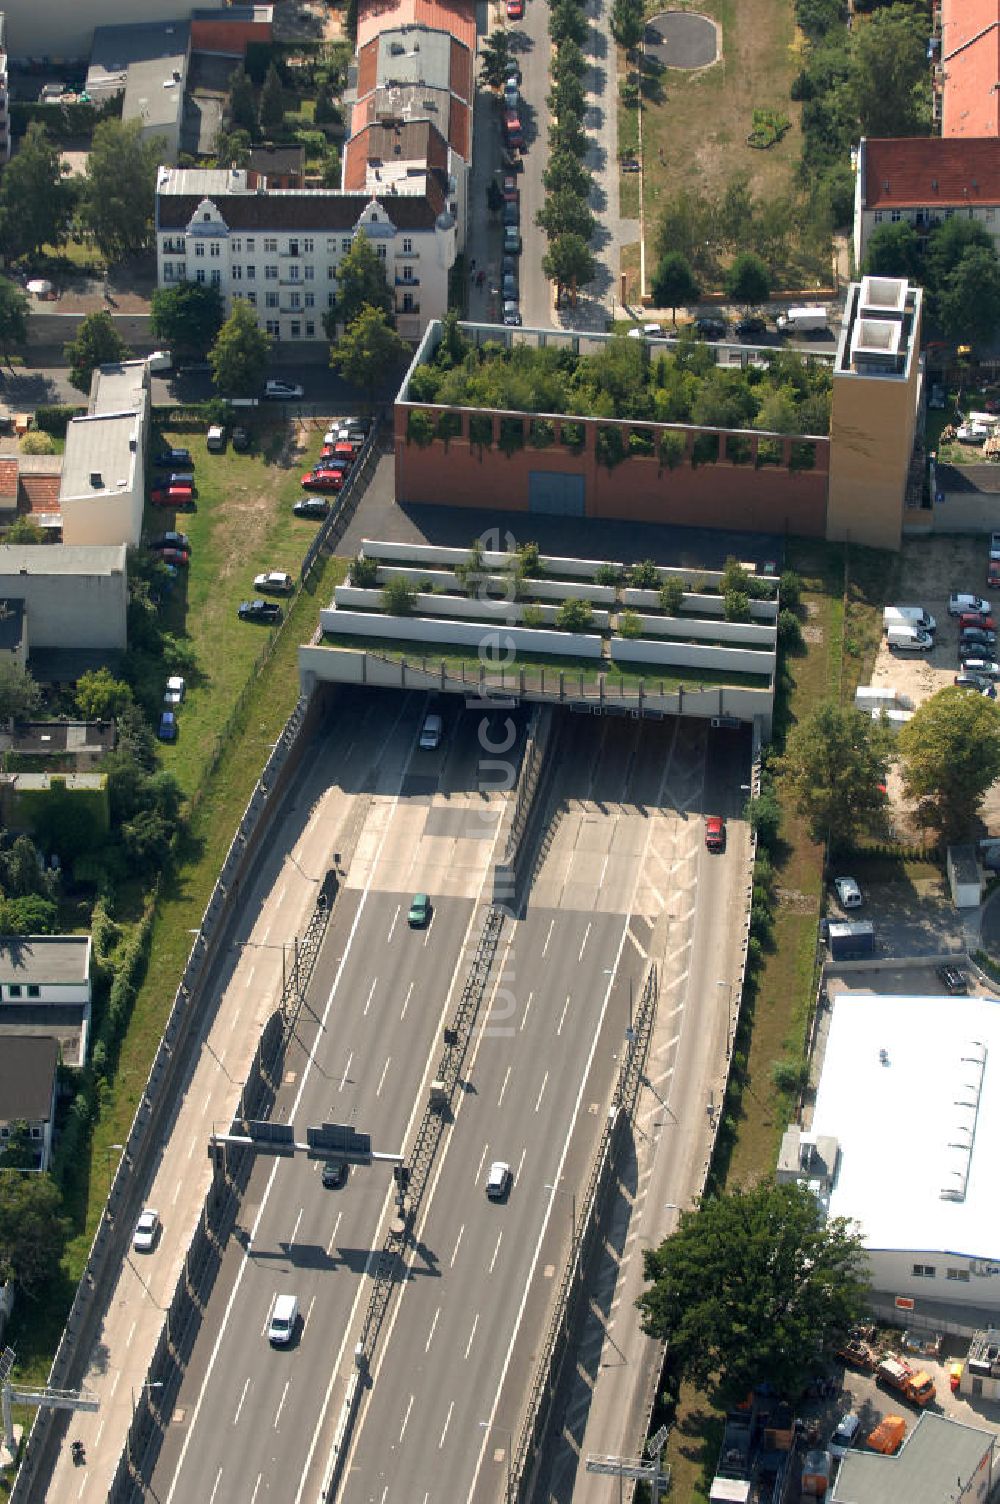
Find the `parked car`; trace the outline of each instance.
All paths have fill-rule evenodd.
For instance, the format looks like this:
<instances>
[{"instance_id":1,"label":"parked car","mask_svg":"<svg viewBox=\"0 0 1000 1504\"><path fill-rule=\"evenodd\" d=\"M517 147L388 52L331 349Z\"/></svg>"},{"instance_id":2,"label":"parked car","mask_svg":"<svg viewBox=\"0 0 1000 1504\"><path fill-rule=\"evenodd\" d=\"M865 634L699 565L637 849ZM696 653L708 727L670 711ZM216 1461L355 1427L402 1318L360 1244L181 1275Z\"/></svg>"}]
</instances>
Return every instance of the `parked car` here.
<instances>
[{"instance_id":1,"label":"parked car","mask_svg":"<svg viewBox=\"0 0 1000 1504\"><path fill-rule=\"evenodd\" d=\"M856 880L850 877L835 878L834 886L841 906L845 909L860 907L863 902L863 896L859 885Z\"/></svg>"},{"instance_id":2,"label":"parked car","mask_svg":"<svg viewBox=\"0 0 1000 1504\"><path fill-rule=\"evenodd\" d=\"M969 628L981 628L989 630L995 630L995 620L992 616L980 612L970 611L959 614L958 623L959 631Z\"/></svg>"},{"instance_id":3,"label":"parked car","mask_svg":"<svg viewBox=\"0 0 1000 1504\"><path fill-rule=\"evenodd\" d=\"M281 401L298 400L304 398L304 389L301 385L283 380L273 379L266 381L263 394L266 400L277 400Z\"/></svg>"},{"instance_id":4,"label":"parked car","mask_svg":"<svg viewBox=\"0 0 1000 1504\"><path fill-rule=\"evenodd\" d=\"M242 426L238 426L234 428L232 435L232 447L235 452L241 453L245 453L249 451L251 446L251 436L249 430Z\"/></svg>"},{"instance_id":5,"label":"parked car","mask_svg":"<svg viewBox=\"0 0 1000 1504\"><path fill-rule=\"evenodd\" d=\"M224 451L226 440L226 428L221 425L213 425L208 428L206 439L206 447L209 452L220 453Z\"/></svg>"},{"instance_id":6,"label":"parked car","mask_svg":"<svg viewBox=\"0 0 1000 1504\"><path fill-rule=\"evenodd\" d=\"M991 681L996 681L1000 676L1000 664L994 660L981 657L963 659L963 671Z\"/></svg>"},{"instance_id":7,"label":"parked car","mask_svg":"<svg viewBox=\"0 0 1000 1504\"><path fill-rule=\"evenodd\" d=\"M987 571L987 584L991 587L1000 587L1000 559L995 559L991 558L988 562Z\"/></svg>"},{"instance_id":8,"label":"parked car","mask_svg":"<svg viewBox=\"0 0 1000 1504\"><path fill-rule=\"evenodd\" d=\"M958 648L958 655L959 663L963 664L969 659L979 659L989 656L991 650L988 645L975 641L960 641Z\"/></svg>"},{"instance_id":9,"label":"parked car","mask_svg":"<svg viewBox=\"0 0 1000 1504\"><path fill-rule=\"evenodd\" d=\"M767 322L762 316L751 315L741 319L734 325L734 332L738 337L743 338L764 334L767 330Z\"/></svg>"},{"instance_id":10,"label":"parked car","mask_svg":"<svg viewBox=\"0 0 1000 1504\"><path fill-rule=\"evenodd\" d=\"M502 295L504 302L511 301L517 302L518 296L518 283L515 275L508 273L502 277Z\"/></svg>"},{"instance_id":11,"label":"parked car","mask_svg":"<svg viewBox=\"0 0 1000 1504\"><path fill-rule=\"evenodd\" d=\"M936 383L931 386L928 400L928 404L931 409L938 410L943 410L946 405L945 387L941 383Z\"/></svg>"},{"instance_id":12,"label":"parked car","mask_svg":"<svg viewBox=\"0 0 1000 1504\"><path fill-rule=\"evenodd\" d=\"M160 551L168 549L182 549L189 553L191 552L190 540L185 533L174 531L166 531L150 539L147 546L152 551Z\"/></svg>"},{"instance_id":13,"label":"parked car","mask_svg":"<svg viewBox=\"0 0 1000 1504\"><path fill-rule=\"evenodd\" d=\"M286 594L291 593L294 587L294 582L291 574L283 571L271 571L256 575L253 582L255 589L262 593L273 593Z\"/></svg>"},{"instance_id":14,"label":"parked car","mask_svg":"<svg viewBox=\"0 0 1000 1504\"><path fill-rule=\"evenodd\" d=\"M174 565L178 567L187 567L190 559L190 553L186 550L172 548L168 549L166 548L160 551L160 558L164 563Z\"/></svg>"},{"instance_id":15,"label":"parked car","mask_svg":"<svg viewBox=\"0 0 1000 1504\"><path fill-rule=\"evenodd\" d=\"M853 1444L861 1426L860 1416L853 1412L847 1412L840 1420L832 1435L828 1449L834 1458L843 1458Z\"/></svg>"},{"instance_id":16,"label":"parked car","mask_svg":"<svg viewBox=\"0 0 1000 1504\"><path fill-rule=\"evenodd\" d=\"M516 327L521 325L522 320L517 300L505 300L503 307L503 325L510 327Z\"/></svg>"},{"instance_id":17,"label":"parked car","mask_svg":"<svg viewBox=\"0 0 1000 1504\"><path fill-rule=\"evenodd\" d=\"M517 110L520 99L518 84L512 80L505 82L503 89L503 100L506 108Z\"/></svg>"},{"instance_id":18,"label":"parked car","mask_svg":"<svg viewBox=\"0 0 1000 1504\"><path fill-rule=\"evenodd\" d=\"M172 487L160 486L151 490L149 494L150 504L157 507L168 507L181 511L194 509L195 505L193 490L189 487Z\"/></svg>"},{"instance_id":19,"label":"parked car","mask_svg":"<svg viewBox=\"0 0 1000 1504\"><path fill-rule=\"evenodd\" d=\"M143 1209L137 1222L133 1237L133 1248L137 1251L147 1252L152 1251L158 1236L161 1224L158 1211L150 1207Z\"/></svg>"},{"instance_id":20,"label":"parked car","mask_svg":"<svg viewBox=\"0 0 1000 1504\"><path fill-rule=\"evenodd\" d=\"M978 627L970 627L961 629L960 638L960 644L974 644L991 648L996 642L997 638L995 631Z\"/></svg>"},{"instance_id":21,"label":"parked car","mask_svg":"<svg viewBox=\"0 0 1000 1504\"><path fill-rule=\"evenodd\" d=\"M705 825L705 841L707 849L712 852L720 852L724 850L726 842L726 827L724 817L717 815L706 816Z\"/></svg>"},{"instance_id":22,"label":"parked car","mask_svg":"<svg viewBox=\"0 0 1000 1504\"><path fill-rule=\"evenodd\" d=\"M431 906L427 893L418 893L413 896L408 913L408 925L412 928L425 928L429 922L431 911Z\"/></svg>"},{"instance_id":23,"label":"parked car","mask_svg":"<svg viewBox=\"0 0 1000 1504\"><path fill-rule=\"evenodd\" d=\"M516 174L524 172L524 165L520 153L516 150L512 150L506 147L501 150L501 164L506 171Z\"/></svg>"},{"instance_id":24,"label":"parked car","mask_svg":"<svg viewBox=\"0 0 1000 1504\"><path fill-rule=\"evenodd\" d=\"M238 616L240 620L270 623L276 623L280 621L282 615L280 606L275 602L266 601L262 599L256 599L241 602L238 608Z\"/></svg>"},{"instance_id":25,"label":"parked car","mask_svg":"<svg viewBox=\"0 0 1000 1504\"><path fill-rule=\"evenodd\" d=\"M952 593L949 598L948 610L950 615L959 616L967 612L975 612L983 614L990 614L992 609L989 601L977 595L969 593Z\"/></svg>"},{"instance_id":26,"label":"parked car","mask_svg":"<svg viewBox=\"0 0 1000 1504\"><path fill-rule=\"evenodd\" d=\"M181 704L184 698L186 690L186 680L181 676L172 676L167 679L163 700L166 706L173 707Z\"/></svg>"},{"instance_id":27,"label":"parked car","mask_svg":"<svg viewBox=\"0 0 1000 1504\"><path fill-rule=\"evenodd\" d=\"M519 208L516 199L513 201L505 202L503 207L502 220L504 226L517 226L519 223Z\"/></svg>"},{"instance_id":28,"label":"parked car","mask_svg":"<svg viewBox=\"0 0 1000 1504\"><path fill-rule=\"evenodd\" d=\"M160 716L157 732L158 739L164 742L171 743L177 739L177 721L175 713L171 711L163 711Z\"/></svg>"},{"instance_id":29,"label":"parked car","mask_svg":"<svg viewBox=\"0 0 1000 1504\"><path fill-rule=\"evenodd\" d=\"M303 488L320 491L338 491L343 485L345 478L344 470L321 466L303 475L301 483Z\"/></svg>"},{"instance_id":30,"label":"parked car","mask_svg":"<svg viewBox=\"0 0 1000 1504\"><path fill-rule=\"evenodd\" d=\"M522 79L522 72L516 60L512 58L507 61L504 67L504 82L512 81L520 86Z\"/></svg>"},{"instance_id":31,"label":"parked car","mask_svg":"<svg viewBox=\"0 0 1000 1504\"><path fill-rule=\"evenodd\" d=\"M514 21L523 20L524 10L523 0L507 0L506 10L508 19Z\"/></svg>"},{"instance_id":32,"label":"parked car","mask_svg":"<svg viewBox=\"0 0 1000 1504\"><path fill-rule=\"evenodd\" d=\"M295 502L292 509L295 516L313 519L323 519L329 512L329 503L323 496L307 496Z\"/></svg>"},{"instance_id":33,"label":"parked car","mask_svg":"<svg viewBox=\"0 0 1000 1504\"><path fill-rule=\"evenodd\" d=\"M697 333L702 337L709 340L719 340L724 338L727 332L727 326L724 320L712 317L699 317L694 322L694 327Z\"/></svg>"},{"instance_id":34,"label":"parked car","mask_svg":"<svg viewBox=\"0 0 1000 1504\"><path fill-rule=\"evenodd\" d=\"M168 468L189 467L194 464L189 450L185 448L169 448L153 456L153 464L158 468Z\"/></svg>"},{"instance_id":35,"label":"parked car","mask_svg":"<svg viewBox=\"0 0 1000 1504\"><path fill-rule=\"evenodd\" d=\"M515 175L511 173L506 173L503 177L501 183L501 190L505 201L510 202L517 203L519 193L517 181Z\"/></svg>"},{"instance_id":36,"label":"parked car","mask_svg":"<svg viewBox=\"0 0 1000 1504\"><path fill-rule=\"evenodd\" d=\"M969 993L969 980L967 972L960 967L943 965L937 968L937 975L948 992L953 995L959 995Z\"/></svg>"},{"instance_id":37,"label":"parked car","mask_svg":"<svg viewBox=\"0 0 1000 1504\"><path fill-rule=\"evenodd\" d=\"M172 471L166 482L168 488L187 488L193 491L195 486L195 477L191 469Z\"/></svg>"},{"instance_id":38,"label":"parked car","mask_svg":"<svg viewBox=\"0 0 1000 1504\"><path fill-rule=\"evenodd\" d=\"M504 111L503 126L505 137L509 145L519 149L523 148L524 141L523 132L519 116L516 110L508 109Z\"/></svg>"},{"instance_id":39,"label":"parked car","mask_svg":"<svg viewBox=\"0 0 1000 1504\"><path fill-rule=\"evenodd\" d=\"M968 667L966 663L960 673L954 676L953 683L956 687L967 690L973 690L989 698L996 698L996 687L991 681L980 675L968 672Z\"/></svg>"},{"instance_id":40,"label":"parked car","mask_svg":"<svg viewBox=\"0 0 1000 1504\"><path fill-rule=\"evenodd\" d=\"M515 256L521 254L521 236L518 227L504 227L503 250L505 254Z\"/></svg>"}]
</instances>

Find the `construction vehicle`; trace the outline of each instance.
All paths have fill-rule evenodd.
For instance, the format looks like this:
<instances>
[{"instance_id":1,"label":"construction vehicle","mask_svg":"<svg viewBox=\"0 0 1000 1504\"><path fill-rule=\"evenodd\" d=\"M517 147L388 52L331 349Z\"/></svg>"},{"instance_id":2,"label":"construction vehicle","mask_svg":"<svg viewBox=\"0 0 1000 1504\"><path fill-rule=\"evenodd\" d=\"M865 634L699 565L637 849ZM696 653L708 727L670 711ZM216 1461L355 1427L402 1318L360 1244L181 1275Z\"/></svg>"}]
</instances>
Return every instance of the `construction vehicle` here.
<instances>
[{"instance_id":1,"label":"construction vehicle","mask_svg":"<svg viewBox=\"0 0 1000 1504\"><path fill-rule=\"evenodd\" d=\"M866 1372L874 1372L878 1362L878 1355L868 1342L858 1333L853 1331L834 1355L847 1366Z\"/></svg>"},{"instance_id":2,"label":"construction vehicle","mask_svg":"<svg viewBox=\"0 0 1000 1504\"><path fill-rule=\"evenodd\" d=\"M882 1359L875 1370L876 1382L896 1391L919 1407L924 1408L936 1399L936 1391L933 1379L924 1371L915 1369L903 1359L891 1356Z\"/></svg>"},{"instance_id":3,"label":"construction vehicle","mask_svg":"<svg viewBox=\"0 0 1000 1504\"><path fill-rule=\"evenodd\" d=\"M895 1415L888 1415L878 1424L868 1437L865 1444L868 1448L885 1455L893 1455L900 1447L906 1432L906 1423L903 1417Z\"/></svg>"}]
</instances>

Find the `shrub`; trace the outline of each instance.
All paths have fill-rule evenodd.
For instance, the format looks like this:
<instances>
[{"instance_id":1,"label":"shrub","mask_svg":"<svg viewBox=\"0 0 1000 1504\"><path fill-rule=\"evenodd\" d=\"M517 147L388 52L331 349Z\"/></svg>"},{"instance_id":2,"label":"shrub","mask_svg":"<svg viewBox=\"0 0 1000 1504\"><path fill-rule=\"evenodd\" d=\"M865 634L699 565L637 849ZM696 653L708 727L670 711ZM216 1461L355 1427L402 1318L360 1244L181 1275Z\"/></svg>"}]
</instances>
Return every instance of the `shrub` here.
<instances>
[{"instance_id":1,"label":"shrub","mask_svg":"<svg viewBox=\"0 0 1000 1504\"><path fill-rule=\"evenodd\" d=\"M795 571L785 569L780 576L779 589L779 594L782 604L791 610L796 611L800 608L802 587L801 578Z\"/></svg>"},{"instance_id":2,"label":"shrub","mask_svg":"<svg viewBox=\"0 0 1000 1504\"><path fill-rule=\"evenodd\" d=\"M563 602L557 612L555 625L559 630L584 633L591 630L593 623L593 612L590 602L572 597Z\"/></svg>"},{"instance_id":3,"label":"shrub","mask_svg":"<svg viewBox=\"0 0 1000 1504\"><path fill-rule=\"evenodd\" d=\"M500 424L498 446L501 451L509 456L518 451L524 447L524 422L523 418L501 417Z\"/></svg>"},{"instance_id":4,"label":"shrub","mask_svg":"<svg viewBox=\"0 0 1000 1504\"><path fill-rule=\"evenodd\" d=\"M691 453L691 462L693 467L702 464L713 464L718 461L719 453L719 437L718 433L699 434L694 441Z\"/></svg>"},{"instance_id":5,"label":"shrub","mask_svg":"<svg viewBox=\"0 0 1000 1504\"><path fill-rule=\"evenodd\" d=\"M809 1084L809 1070L808 1061L792 1059L786 1056L773 1061L770 1072L773 1084L778 1091L790 1097L798 1096Z\"/></svg>"},{"instance_id":6,"label":"shrub","mask_svg":"<svg viewBox=\"0 0 1000 1504\"><path fill-rule=\"evenodd\" d=\"M481 450L488 449L492 446L493 434L493 422L492 417L485 415L475 415L470 418L469 429L469 443Z\"/></svg>"},{"instance_id":7,"label":"shrub","mask_svg":"<svg viewBox=\"0 0 1000 1504\"><path fill-rule=\"evenodd\" d=\"M800 622L794 611L786 607L780 610L777 619L777 639L780 646L787 651L793 651L801 647L803 640Z\"/></svg>"},{"instance_id":8,"label":"shrub","mask_svg":"<svg viewBox=\"0 0 1000 1504\"><path fill-rule=\"evenodd\" d=\"M602 427L598 429L595 446L595 455L598 463L602 464L611 469L618 465L626 456L625 442L622 431L618 428Z\"/></svg>"},{"instance_id":9,"label":"shrub","mask_svg":"<svg viewBox=\"0 0 1000 1504\"><path fill-rule=\"evenodd\" d=\"M783 441L779 439L768 439L762 438L758 441L757 458L757 469L769 465L781 465L783 461Z\"/></svg>"},{"instance_id":10,"label":"shrub","mask_svg":"<svg viewBox=\"0 0 1000 1504\"><path fill-rule=\"evenodd\" d=\"M459 436L462 431L462 415L456 412L447 411L442 413L437 423L436 436L443 441L446 449L451 438Z\"/></svg>"},{"instance_id":11,"label":"shrub","mask_svg":"<svg viewBox=\"0 0 1000 1504\"><path fill-rule=\"evenodd\" d=\"M661 579L658 567L653 560L647 559L631 566L628 571L628 581L631 586L642 589L658 589L661 583Z\"/></svg>"},{"instance_id":12,"label":"shrub","mask_svg":"<svg viewBox=\"0 0 1000 1504\"><path fill-rule=\"evenodd\" d=\"M387 614L398 616L412 615L415 604L417 592L406 578L396 577L387 582L383 587L381 596L383 609Z\"/></svg>"},{"instance_id":13,"label":"shrub","mask_svg":"<svg viewBox=\"0 0 1000 1504\"><path fill-rule=\"evenodd\" d=\"M418 409L411 409L408 416L407 427L407 442L415 443L420 448L428 447L434 440L436 427L433 415L426 411Z\"/></svg>"},{"instance_id":14,"label":"shrub","mask_svg":"<svg viewBox=\"0 0 1000 1504\"><path fill-rule=\"evenodd\" d=\"M659 447L659 458L661 466L670 469L676 468L681 462L685 453L685 439L683 435L675 432L668 432L661 436Z\"/></svg>"},{"instance_id":15,"label":"shrub","mask_svg":"<svg viewBox=\"0 0 1000 1504\"><path fill-rule=\"evenodd\" d=\"M639 88L637 83L627 80L620 80L619 85L619 94L622 105L627 109L634 109L638 107L639 99Z\"/></svg>"},{"instance_id":16,"label":"shrub","mask_svg":"<svg viewBox=\"0 0 1000 1504\"><path fill-rule=\"evenodd\" d=\"M562 421L560 435L560 441L563 446L573 451L579 451L584 447L585 437L584 425L580 422L572 421Z\"/></svg>"},{"instance_id":17,"label":"shrub","mask_svg":"<svg viewBox=\"0 0 1000 1504\"><path fill-rule=\"evenodd\" d=\"M725 561L719 586L720 593L724 595L734 592L740 592L749 597L751 578L750 574L735 556L729 554Z\"/></svg>"},{"instance_id":18,"label":"shrub","mask_svg":"<svg viewBox=\"0 0 1000 1504\"><path fill-rule=\"evenodd\" d=\"M758 796L748 801L745 810L746 817L761 844L768 848L773 848L779 833L781 821L781 804L772 789L764 788Z\"/></svg>"},{"instance_id":19,"label":"shrub","mask_svg":"<svg viewBox=\"0 0 1000 1504\"><path fill-rule=\"evenodd\" d=\"M595 580L597 584L608 587L616 587L621 579L621 572L615 565L608 563L602 563L595 572Z\"/></svg>"},{"instance_id":20,"label":"shrub","mask_svg":"<svg viewBox=\"0 0 1000 1504\"><path fill-rule=\"evenodd\" d=\"M735 590L725 592L724 601L724 614L727 622L747 622L750 618L749 599L746 593Z\"/></svg>"},{"instance_id":21,"label":"shrub","mask_svg":"<svg viewBox=\"0 0 1000 1504\"><path fill-rule=\"evenodd\" d=\"M525 627L535 629L543 628L546 624L544 614L540 606L528 604L522 610L521 624Z\"/></svg>"},{"instance_id":22,"label":"shrub","mask_svg":"<svg viewBox=\"0 0 1000 1504\"><path fill-rule=\"evenodd\" d=\"M628 609L620 613L618 620L618 632L621 637L627 639L634 639L641 636L642 628L642 620L638 613Z\"/></svg>"},{"instance_id":23,"label":"shrub","mask_svg":"<svg viewBox=\"0 0 1000 1504\"><path fill-rule=\"evenodd\" d=\"M351 585L357 588L374 588L378 582L378 561L359 553L351 562L348 573L349 581Z\"/></svg>"},{"instance_id":24,"label":"shrub","mask_svg":"<svg viewBox=\"0 0 1000 1504\"><path fill-rule=\"evenodd\" d=\"M726 437L726 460L735 465L748 464L752 457L752 448L749 439L739 435L731 434Z\"/></svg>"},{"instance_id":25,"label":"shrub","mask_svg":"<svg viewBox=\"0 0 1000 1504\"><path fill-rule=\"evenodd\" d=\"M529 428L529 442L532 447L538 449L543 449L551 446L555 440L555 428L552 420L535 418L530 421Z\"/></svg>"},{"instance_id":26,"label":"shrub","mask_svg":"<svg viewBox=\"0 0 1000 1504\"><path fill-rule=\"evenodd\" d=\"M648 429L635 429L630 432L628 438L628 449L631 454L639 456L652 456L655 448L653 432Z\"/></svg>"},{"instance_id":27,"label":"shrub","mask_svg":"<svg viewBox=\"0 0 1000 1504\"><path fill-rule=\"evenodd\" d=\"M56 446L55 441L51 435L39 430L35 430L27 432L20 442L20 451L26 455L50 455L56 453Z\"/></svg>"},{"instance_id":28,"label":"shrub","mask_svg":"<svg viewBox=\"0 0 1000 1504\"><path fill-rule=\"evenodd\" d=\"M816 456L816 445L808 440L796 440L791 445L789 468L792 472L811 470L815 468Z\"/></svg>"},{"instance_id":29,"label":"shrub","mask_svg":"<svg viewBox=\"0 0 1000 1504\"><path fill-rule=\"evenodd\" d=\"M676 576L671 576L664 581L659 592L659 601L662 610L669 616L678 616L682 608L686 588L684 580Z\"/></svg>"},{"instance_id":30,"label":"shrub","mask_svg":"<svg viewBox=\"0 0 1000 1504\"><path fill-rule=\"evenodd\" d=\"M540 560L539 549L537 542L529 541L519 546L517 551L518 559L518 572L524 577L538 577L544 573Z\"/></svg>"},{"instance_id":31,"label":"shrub","mask_svg":"<svg viewBox=\"0 0 1000 1504\"><path fill-rule=\"evenodd\" d=\"M49 405L38 407L35 411L35 427L56 437L63 437L69 423L73 417L84 414L87 408L70 405Z\"/></svg>"}]
</instances>

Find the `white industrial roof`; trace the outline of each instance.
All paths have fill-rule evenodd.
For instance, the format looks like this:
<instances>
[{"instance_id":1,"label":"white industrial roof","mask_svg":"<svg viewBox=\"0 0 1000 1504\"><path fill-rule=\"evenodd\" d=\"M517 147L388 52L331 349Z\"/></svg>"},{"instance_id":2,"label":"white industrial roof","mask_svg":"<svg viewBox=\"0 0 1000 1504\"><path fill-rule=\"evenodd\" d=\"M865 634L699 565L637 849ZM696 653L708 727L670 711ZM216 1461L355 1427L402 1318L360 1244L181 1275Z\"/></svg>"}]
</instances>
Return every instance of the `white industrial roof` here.
<instances>
[{"instance_id":1,"label":"white industrial roof","mask_svg":"<svg viewBox=\"0 0 1000 1504\"><path fill-rule=\"evenodd\" d=\"M839 1168L829 1202L829 1213L858 1222L868 1249L937 1251L995 1260L1000 1252L1000 1200L996 1189L995 1146L1000 1135L1000 1003L993 997L876 996L856 993L835 997L811 1131L836 1136L840 1146Z\"/></svg>"}]
</instances>

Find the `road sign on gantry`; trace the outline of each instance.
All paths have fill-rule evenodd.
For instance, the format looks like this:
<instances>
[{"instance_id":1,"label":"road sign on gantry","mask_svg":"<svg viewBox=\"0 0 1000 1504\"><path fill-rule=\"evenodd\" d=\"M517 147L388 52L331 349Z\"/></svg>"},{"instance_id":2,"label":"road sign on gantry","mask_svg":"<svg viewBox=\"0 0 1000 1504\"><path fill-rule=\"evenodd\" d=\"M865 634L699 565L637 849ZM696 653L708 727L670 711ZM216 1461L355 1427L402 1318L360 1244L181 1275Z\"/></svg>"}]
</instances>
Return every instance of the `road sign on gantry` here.
<instances>
[{"instance_id":1,"label":"road sign on gantry","mask_svg":"<svg viewBox=\"0 0 1000 1504\"><path fill-rule=\"evenodd\" d=\"M325 1123L317 1126L307 1127L306 1138L309 1158L336 1158L352 1164L368 1165L372 1162L371 1135L359 1133L349 1125Z\"/></svg>"}]
</instances>

